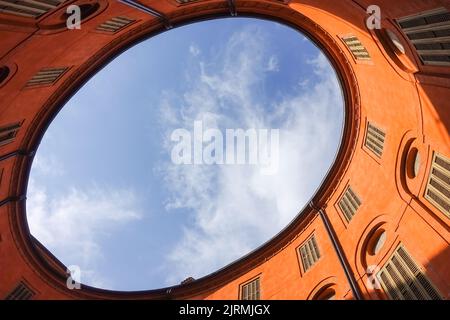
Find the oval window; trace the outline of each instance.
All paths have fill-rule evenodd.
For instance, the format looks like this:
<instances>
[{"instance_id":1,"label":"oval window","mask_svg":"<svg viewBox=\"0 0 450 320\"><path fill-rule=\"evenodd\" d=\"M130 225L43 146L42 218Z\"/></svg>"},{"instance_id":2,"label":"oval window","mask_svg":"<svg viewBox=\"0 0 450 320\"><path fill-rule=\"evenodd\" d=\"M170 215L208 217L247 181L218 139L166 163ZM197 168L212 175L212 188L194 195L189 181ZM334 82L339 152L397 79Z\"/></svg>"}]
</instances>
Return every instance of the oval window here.
<instances>
[{"instance_id":1,"label":"oval window","mask_svg":"<svg viewBox=\"0 0 450 320\"><path fill-rule=\"evenodd\" d=\"M10 70L7 66L3 66L1 67L0 68L0 85L8 78L10 71Z\"/></svg>"},{"instance_id":2,"label":"oval window","mask_svg":"<svg viewBox=\"0 0 450 320\"><path fill-rule=\"evenodd\" d=\"M420 154L417 148L412 148L409 152L407 158L407 169L406 167L407 172L407 176L412 179L418 176L420 169L421 161Z\"/></svg>"},{"instance_id":3,"label":"oval window","mask_svg":"<svg viewBox=\"0 0 450 320\"><path fill-rule=\"evenodd\" d=\"M313 299L314 300L335 300L336 298L336 292L333 286L327 286L327 287L320 290Z\"/></svg>"},{"instance_id":4,"label":"oval window","mask_svg":"<svg viewBox=\"0 0 450 320\"><path fill-rule=\"evenodd\" d=\"M369 244L368 249L368 253L371 255L376 255L380 252L384 245L386 241L386 237L387 235L385 230L383 229L378 229L371 238Z\"/></svg>"},{"instance_id":5,"label":"oval window","mask_svg":"<svg viewBox=\"0 0 450 320\"><path fill-rule=\"evenodd\" d=\"M396 49L398 53L403 54L407 53L401 41L395 33L391 30L387 29L386 32L391 42Z\"/></svg>"}]
</instances>

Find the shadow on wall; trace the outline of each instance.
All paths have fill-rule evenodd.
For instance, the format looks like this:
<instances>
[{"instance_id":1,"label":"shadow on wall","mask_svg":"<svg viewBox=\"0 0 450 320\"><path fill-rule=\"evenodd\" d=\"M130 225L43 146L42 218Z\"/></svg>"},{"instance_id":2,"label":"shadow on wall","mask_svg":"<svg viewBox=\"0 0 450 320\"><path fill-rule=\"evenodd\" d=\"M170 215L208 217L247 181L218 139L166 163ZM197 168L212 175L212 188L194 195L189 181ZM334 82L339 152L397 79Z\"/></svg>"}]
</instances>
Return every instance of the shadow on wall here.
<instances>
[{"instance_id":1,"label":"shadow on wall","mask_svg":"<svg viewBox=\"0 0 450 320\"><path fill-rule=\"evenodd\" d=\"M447 300L450 299L450 270L448 266L450 262L450 244L447 248L431 259L428 264L424 266L425 272L427 277L434 283L443 299Z\"/></svg>"},{"instance_id":2,"label":"shadow on wall","mask_svg":"<svg viewBox=\"0 0 450 320\"><path fill-rule=\"evenodd\" d=\"M421 85L423 92L427 95L421 99L425 99L425 104L435 109L437 118L433 119L437 123L442 123L445 127L447 131L447 134L450 134L450 110L448 98L450 97L450 75L439 75L447 82L447 86L433 86L425 84Z\"/></svg>"},{"instance_id":3,"label":"shadow on wall","mask_svg":"<svg viewBox=\"0 0 450 320\"><path fill-rule=\"evenodd\" d=\"M448 263L450 260L450 247L448 247L430 260L428 264L423 266L418 265L415 261L414 253L409 254L404 251L400 247L385 264L383 268L378 272L377 276L379 284L383 287L377 290L373 289L370 294L374 298L396 300L448 300L450 297L450 272L448 268Z\"/></svg>"}]
</instances>

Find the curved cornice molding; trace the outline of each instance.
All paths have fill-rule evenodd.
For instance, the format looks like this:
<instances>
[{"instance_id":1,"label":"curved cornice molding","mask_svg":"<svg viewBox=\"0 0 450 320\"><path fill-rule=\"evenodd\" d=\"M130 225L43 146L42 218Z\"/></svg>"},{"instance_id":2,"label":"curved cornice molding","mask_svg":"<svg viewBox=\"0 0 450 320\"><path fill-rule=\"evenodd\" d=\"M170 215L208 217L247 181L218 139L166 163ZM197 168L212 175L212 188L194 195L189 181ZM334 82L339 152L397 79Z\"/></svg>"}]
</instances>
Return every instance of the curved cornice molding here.
<instances>
[{"instance_id":1,"label":"curved cornice molding","mask_svg":"<svg viewBox=\"0 0 450 320\"><path fill-rule=\"evenodd\" d=\"M43 281L57 290L75 298L136 298L141 299L182 298L198 296L221 286L270 259L297 238L317 213L308 206L288 226L272 239L251 253L216 272L189 284L154 290L138 292L120 292L104 290L83 286L82 290L69 291L66 287L66 278L40 255L31 238L26 219L26 209L24 200L9 206L10 225L16 245L24 259ZM323 183L312 200L317 207L324 207L339 185L349 166L355 151L359 133L361 114L360 96L357 78L353 70L352 63L347 57L337 40L318 24L297 11L284 5L278 5L280 10L272 10L259 6L257 1L249 1L237 9L241 16L258 17L278 21L302 31L314 41L331 60L340 79L345 100L345 126L343 130L343 139L334 163ZM150 20L135 27L117 37L90 57L78 67L73 67L70 74L54 90L34 118L20 146L24 150L36 150L48 126L67 100L103 66L125 50L139 42L165 30L164 25L156 20ZM28 180L32 159L23 157L15 159L14 172L10 185L10 194L26 194ZM186 10L186 15L173 17L171 22L176 26L203 20L229 16L228 7L221 7L213 10L209 9L206 14L200 10L192 12Z\"/></svg>"}]
</instances>

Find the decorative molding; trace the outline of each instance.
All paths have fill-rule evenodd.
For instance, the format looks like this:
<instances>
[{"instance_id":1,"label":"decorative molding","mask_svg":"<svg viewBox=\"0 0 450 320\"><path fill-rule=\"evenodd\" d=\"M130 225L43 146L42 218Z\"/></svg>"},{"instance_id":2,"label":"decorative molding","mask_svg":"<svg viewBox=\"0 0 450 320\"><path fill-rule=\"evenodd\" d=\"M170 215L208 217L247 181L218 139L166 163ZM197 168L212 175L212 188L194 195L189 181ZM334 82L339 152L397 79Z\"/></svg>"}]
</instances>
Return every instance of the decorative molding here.
<instances>
[{"instance_id":1,"label":"decorative molding","mask_svg":"<svg viewBox=\"0 0 450 320\"><path fill-rule=\"evenodd\" d=\"M25 203L19 203L9 207L10 228L13 232L13 238L21 255L34 272L48 285L75 298L93 298L97 297L110 298L185 298L210 291L262 264L276 255L298 238L307 225L318 215L309 205L300 212L296 219L276 236L258 249L242 258L214 273L188 284L137 293L131 292L126 293L109 291L83 286L83 290L74 290L69 293L65 285L65 279L42 258L38 255L29 235L26 223ZM348 169L355 152L360 129L360 95L357 79L352 67L352 62L348 59L336 37L332 36L312 20L282 3L274 2L261 5L259 1L240 1L238 8L240 15L263 17L281 22L301 30L311 37L321 47L331 60L340 78L345 96L346 117L342 143L337 158L324 183L315 196L313 202L323 207L335 193ZM26 150L35 150L46 129L66 100L97 70L121 52L142 39L164 31L164 24L160 21L151 20L137 25L129 30L120 34L90 57L80 66L72 68L61 81L33 119L28 129L20 147ZM175 15L169 15L173 24L180 25L200 19L227 16L229 12L225 2L217 4L199 5L192 9L185 7L178 10ZM25 191L31 163L30 159L18 158L15 162L11 185L12 191Z\"/></svg>"}]
</instances>

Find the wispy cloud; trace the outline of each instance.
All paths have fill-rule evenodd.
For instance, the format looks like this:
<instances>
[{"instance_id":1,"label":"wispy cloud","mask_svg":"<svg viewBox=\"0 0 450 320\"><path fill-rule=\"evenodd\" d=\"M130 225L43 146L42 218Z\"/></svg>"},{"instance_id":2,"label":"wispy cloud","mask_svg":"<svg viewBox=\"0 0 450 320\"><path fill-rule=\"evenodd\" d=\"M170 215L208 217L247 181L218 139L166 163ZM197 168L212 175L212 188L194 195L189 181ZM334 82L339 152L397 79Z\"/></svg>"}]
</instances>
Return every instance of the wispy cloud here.
<instances>
[{"instance_id":1,"label":"wispy cloud","mask_svg":"<svg viewBox=\"0 0 450 320\"><path fill-rule=\"evenodd\" d=\"M51 251L67 265L78 265L82 268L81 281L99 287L112 287L113 280L106 277L101 274L98 266L104 258L102 242L110 237L119 228L123 228L127 223L142 218L137 199L132 190L119 190L112 188L93 185L89 188L83 190L75 187L71 188L66 192L59 195L51 194L43 181L52 173L46 168L48 163L42 156L33 164L36 169L34 177L30 181L28 186L27 217L31 233ZM54 157L51 163L57 164L63 170Z\"/></svg>"},{"instance_id":2,"label":"wispy cloud","mask_svg":"<svg viewBox=\"0 0 450 320\"><path fill-rule=\"evenodd\" d=\"M317 79L298 88L294 95L285 97L277 102L275 108L268 108L261 96L261 85L264 81L268 69L278 70L278 62L275 56L268 55L265 40L257 28L248 28L233 35L220 55L216 57L214 63L200 62L199 74L190 76L194 84L182 95L163 98L162 124L172 130L178 127L190 129L194 120L203 120L209 128L281 128L280 147L280 169L277 175L269 176L261 175L257 166L180 166L169 164L162 169L170 196L167 203L168 210L187 209L192 216L192 224L185 227L183 237L167 256L168 283L174 283L188 276L202 276L232 261L253 249L275 234L291 220L308 201L331 163L338 145L342 119L342 99L339 86L333 70L322 54L308 62L313 69ZM173 102L181 100L181 106ZM165 146L171 146L168 140Z\"/></svg>"},{"instance_id":3,"label":"wispy cloud","mask_svg":"<svg viewBox=\"0 0 450 320\"><path fill-rule=\"evenodd\" d=\"M189 47L189 51L192 56L196 57L201 54L201 51L199 47L195 44L191 44Z\"/></svg>"},{"instance_id":4,"label":"wispy cloud","mask_svg":"<svg viewBox=\"0 0 450 320\"><path fill-rule=\"evenodd\" d=\"M38 154L33 161L33 169L35 173L46 176L60 176L64 175L65 171L63 165L54 154L48 154L44 157L42 154Z\"/></svg>"},{"instance_id":5,"label":"wispy cloud","mask_svg":"<svg viewBox=\"0 0 450 320\"><path fill-rule=\"evenodd\" d=\"M271 56L267 64L266 70L270 72L274 72L279 71L279 62L277 57L275 56Z\"/></svg>"}]
</instances>

